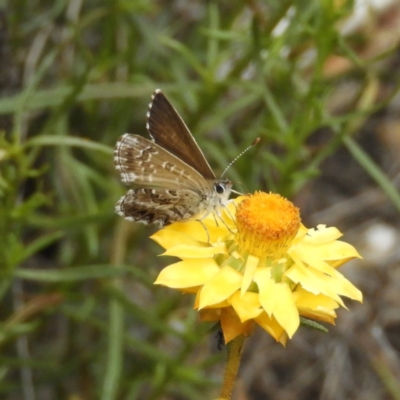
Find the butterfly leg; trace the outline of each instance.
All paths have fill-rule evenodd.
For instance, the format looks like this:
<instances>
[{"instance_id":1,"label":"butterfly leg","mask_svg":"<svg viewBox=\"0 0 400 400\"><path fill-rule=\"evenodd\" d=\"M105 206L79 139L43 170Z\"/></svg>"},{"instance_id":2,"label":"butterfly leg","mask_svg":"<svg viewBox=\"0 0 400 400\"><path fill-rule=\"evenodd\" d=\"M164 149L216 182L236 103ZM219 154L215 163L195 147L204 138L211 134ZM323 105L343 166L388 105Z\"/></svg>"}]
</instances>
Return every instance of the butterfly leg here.
<instances>
[{"instance_id":1,"label":"butterfly leg","mask_svg":"<svg viewBox=\"0 0 400 400\"><path fill-rule=\"evenodd\" d=\"M218 211L217 212L216 210L212 212L213 217L217 227L219 227L218 220L219 219L225 226L229 231L229 232L233 234L235 233L226 223L221 216ZM208 243L209 241L209 234L207 229L203 223L202 220L206 218L209 214L209 212L208 212L202 216L201 219L195 219L200 222L206 230L207 231L208 239ZM230 216L233 221L234 221L233 216L229 213Z\"/></svg>"},{"instance_id":2,"label":"butterfly leg","mask_svg":"<svg viewBox=\"0 0 400 400\"><path fill-rule=\"evenodd\" d=\"M207 235L207 243L210 243L210 236L207 228L203 222L203 221L201 220L206 217L203 217L202 219L198 219L194 220L198 222L201 224L205 231Z\"/></svg>"},{"instance_id":3,"label":"butterfly leg","mask_svg":"<svg viewBox=\"0 0 400 400\"><path fill-rule=\"evenodd\" d=\"M235 219L229 210L229 209L226 204L222 204L222 205L225 209L230 218L234 223L235 221ZM234 205L237 210L237 206L233 200L229 200L228 203L232 202Z\"/></svg>"},{"instance_id":4,"label":"butterfly leg","mask_svg":"<svg viewBox=\"0 0 400 400\"><path fill-rule=\"evenodd\" d=\"M213 214L215 219L215 214L216 214L218 218L225 226L229 231L229 232L233 234L235 233L226 223L221 216L218 211L215 211ZM232 216L230 214L231 219L234 221Z\"/></svg>"}]
</instances>

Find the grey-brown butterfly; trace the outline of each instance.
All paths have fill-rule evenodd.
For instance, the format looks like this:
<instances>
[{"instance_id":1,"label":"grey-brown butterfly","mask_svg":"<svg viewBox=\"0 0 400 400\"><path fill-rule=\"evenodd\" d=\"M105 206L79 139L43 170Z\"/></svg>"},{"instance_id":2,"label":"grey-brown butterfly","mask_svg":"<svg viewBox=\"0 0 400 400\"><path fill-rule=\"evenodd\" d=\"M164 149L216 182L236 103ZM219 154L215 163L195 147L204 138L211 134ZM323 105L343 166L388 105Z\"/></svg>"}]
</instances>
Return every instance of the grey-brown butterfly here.
<instances>
[{"instance_id":1,"label":"grey-brown butterfly","mask_svg":"<svg viewBox=\"0 0 400 400\"><path fill-rule=\"evenodd\" d=\"M124 134L117 142L114 153L114 164L120 174L122 182L136 187L128 191L116 204L116 213L128 220L147 224L154 223L164 226L177 221L185 221L196 217L200 219L224 206L228 201L232 185L228 180L217 179L194 138L178 113L159 89L154 92L147 116L147 128L151 141L136 134Z\"/></svg>"}]
</instances>

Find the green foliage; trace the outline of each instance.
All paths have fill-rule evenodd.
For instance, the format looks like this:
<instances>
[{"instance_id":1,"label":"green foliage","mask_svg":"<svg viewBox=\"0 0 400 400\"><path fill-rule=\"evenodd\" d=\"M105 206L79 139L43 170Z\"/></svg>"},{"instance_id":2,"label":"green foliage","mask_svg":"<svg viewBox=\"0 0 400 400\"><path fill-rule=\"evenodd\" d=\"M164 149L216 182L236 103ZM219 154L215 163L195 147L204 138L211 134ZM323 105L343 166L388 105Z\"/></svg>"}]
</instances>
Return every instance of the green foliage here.
<instances>
[{"instance_id":1,"label":"green foliage","mask_svg":"<svg viewBox=\"0 0 400 400\"><path fill-rule=\"evenodd\" d=\"M291 197L318 174L319 165L343 143L343 137L355 152L358 147L350 137L373 110L375 96L369 97L374 74L371 61L360 60L347 39L340 35L337 23L351 11L351 4L336 8L333 1L210 2L100 1L13 1L5 8L8 55L7 65L17 81L0 97L0 120L6 127L0 134L0 294L2 299L0 337L3 352L0 385L1 398L21 398L32 386L37 398L52 398L153 399L204 399L220 379L209 373L223 357L207 344L207 326L199 328L196 314L188 310L192 300L151 285L165 260L155 257L161 250L147 239L153 229L126 223L114 214L114 203L124 192L112 164L113 145L124 132L144 133L147 105L154 89L161 87L181 114L217 173L259 136L262 142L243 156L227 173L238 191L271 190ZM323 67L333 54L349 59L351 73L357 75L359 100L346 113L334 116L329 110L328 102L345 73L328 78ZM316 149L308 144L314 133L322 127L329 129L332 138ZM398 200L390 185L385 189ZM18 375L25 368L30 374Z\"/></svg>"}]
</instances>

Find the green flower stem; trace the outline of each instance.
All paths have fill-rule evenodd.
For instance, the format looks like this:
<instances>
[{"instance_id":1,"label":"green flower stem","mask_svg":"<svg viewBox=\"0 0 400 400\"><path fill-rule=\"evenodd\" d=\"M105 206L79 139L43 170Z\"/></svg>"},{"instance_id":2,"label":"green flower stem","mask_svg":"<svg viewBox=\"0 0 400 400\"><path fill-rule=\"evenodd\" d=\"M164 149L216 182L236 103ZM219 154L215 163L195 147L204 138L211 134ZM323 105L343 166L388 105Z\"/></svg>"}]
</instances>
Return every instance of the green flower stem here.
<instances>
[{"instance_id":1,"label":"green flower stem","mask_svg":"<svg viewBox=\"0 0 400 400\"><path fill-rule=\"evenodd\" d=\"M218 400L227 400L231 399L231 397L236 379L236 378L240 364L244 340L244 336L242 335L233 340L229 345L227 361L223 385L221 389L220 396Z\"/></svg>"}]
</instances>

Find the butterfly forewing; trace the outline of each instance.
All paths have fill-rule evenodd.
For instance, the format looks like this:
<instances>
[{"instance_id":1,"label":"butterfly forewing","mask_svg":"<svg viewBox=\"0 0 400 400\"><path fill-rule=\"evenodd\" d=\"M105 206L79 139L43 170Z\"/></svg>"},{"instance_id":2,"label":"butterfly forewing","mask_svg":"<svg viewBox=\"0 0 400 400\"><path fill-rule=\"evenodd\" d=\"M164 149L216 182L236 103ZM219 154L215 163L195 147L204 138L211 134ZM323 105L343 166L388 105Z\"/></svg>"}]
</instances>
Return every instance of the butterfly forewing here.
<instances>
[{"instance_id":1,"label":"butterfly forewing","mask_svg":"<svg viewBox=\"0 0 400 400\"><path fill-rule=\"evenodd\" d=\"M120 173L122 182L128 184L133 184L139 186L145 186L158 188L183 189L190 189L196 191L200 191L209 189L209 184L192 168L164 149L153 142L138 135L124 134L119 140L116 145L114 153L114 161L116 168Z\"/></svg>"},{"instance_id":2,"label":"butterfly forewing","mask_svg":"<svg viewBox=\"0 0 400 400\"><path fill-rule=\"evenodd\" d=\"M211 168L198 145L193 136L180 116L161 91L156 90L153 96L153 99L149 106L147 128L150 135L156 143L192 167L202 175L205 179L215 179L215 176Z\"/></svg>"}]
</instances>

